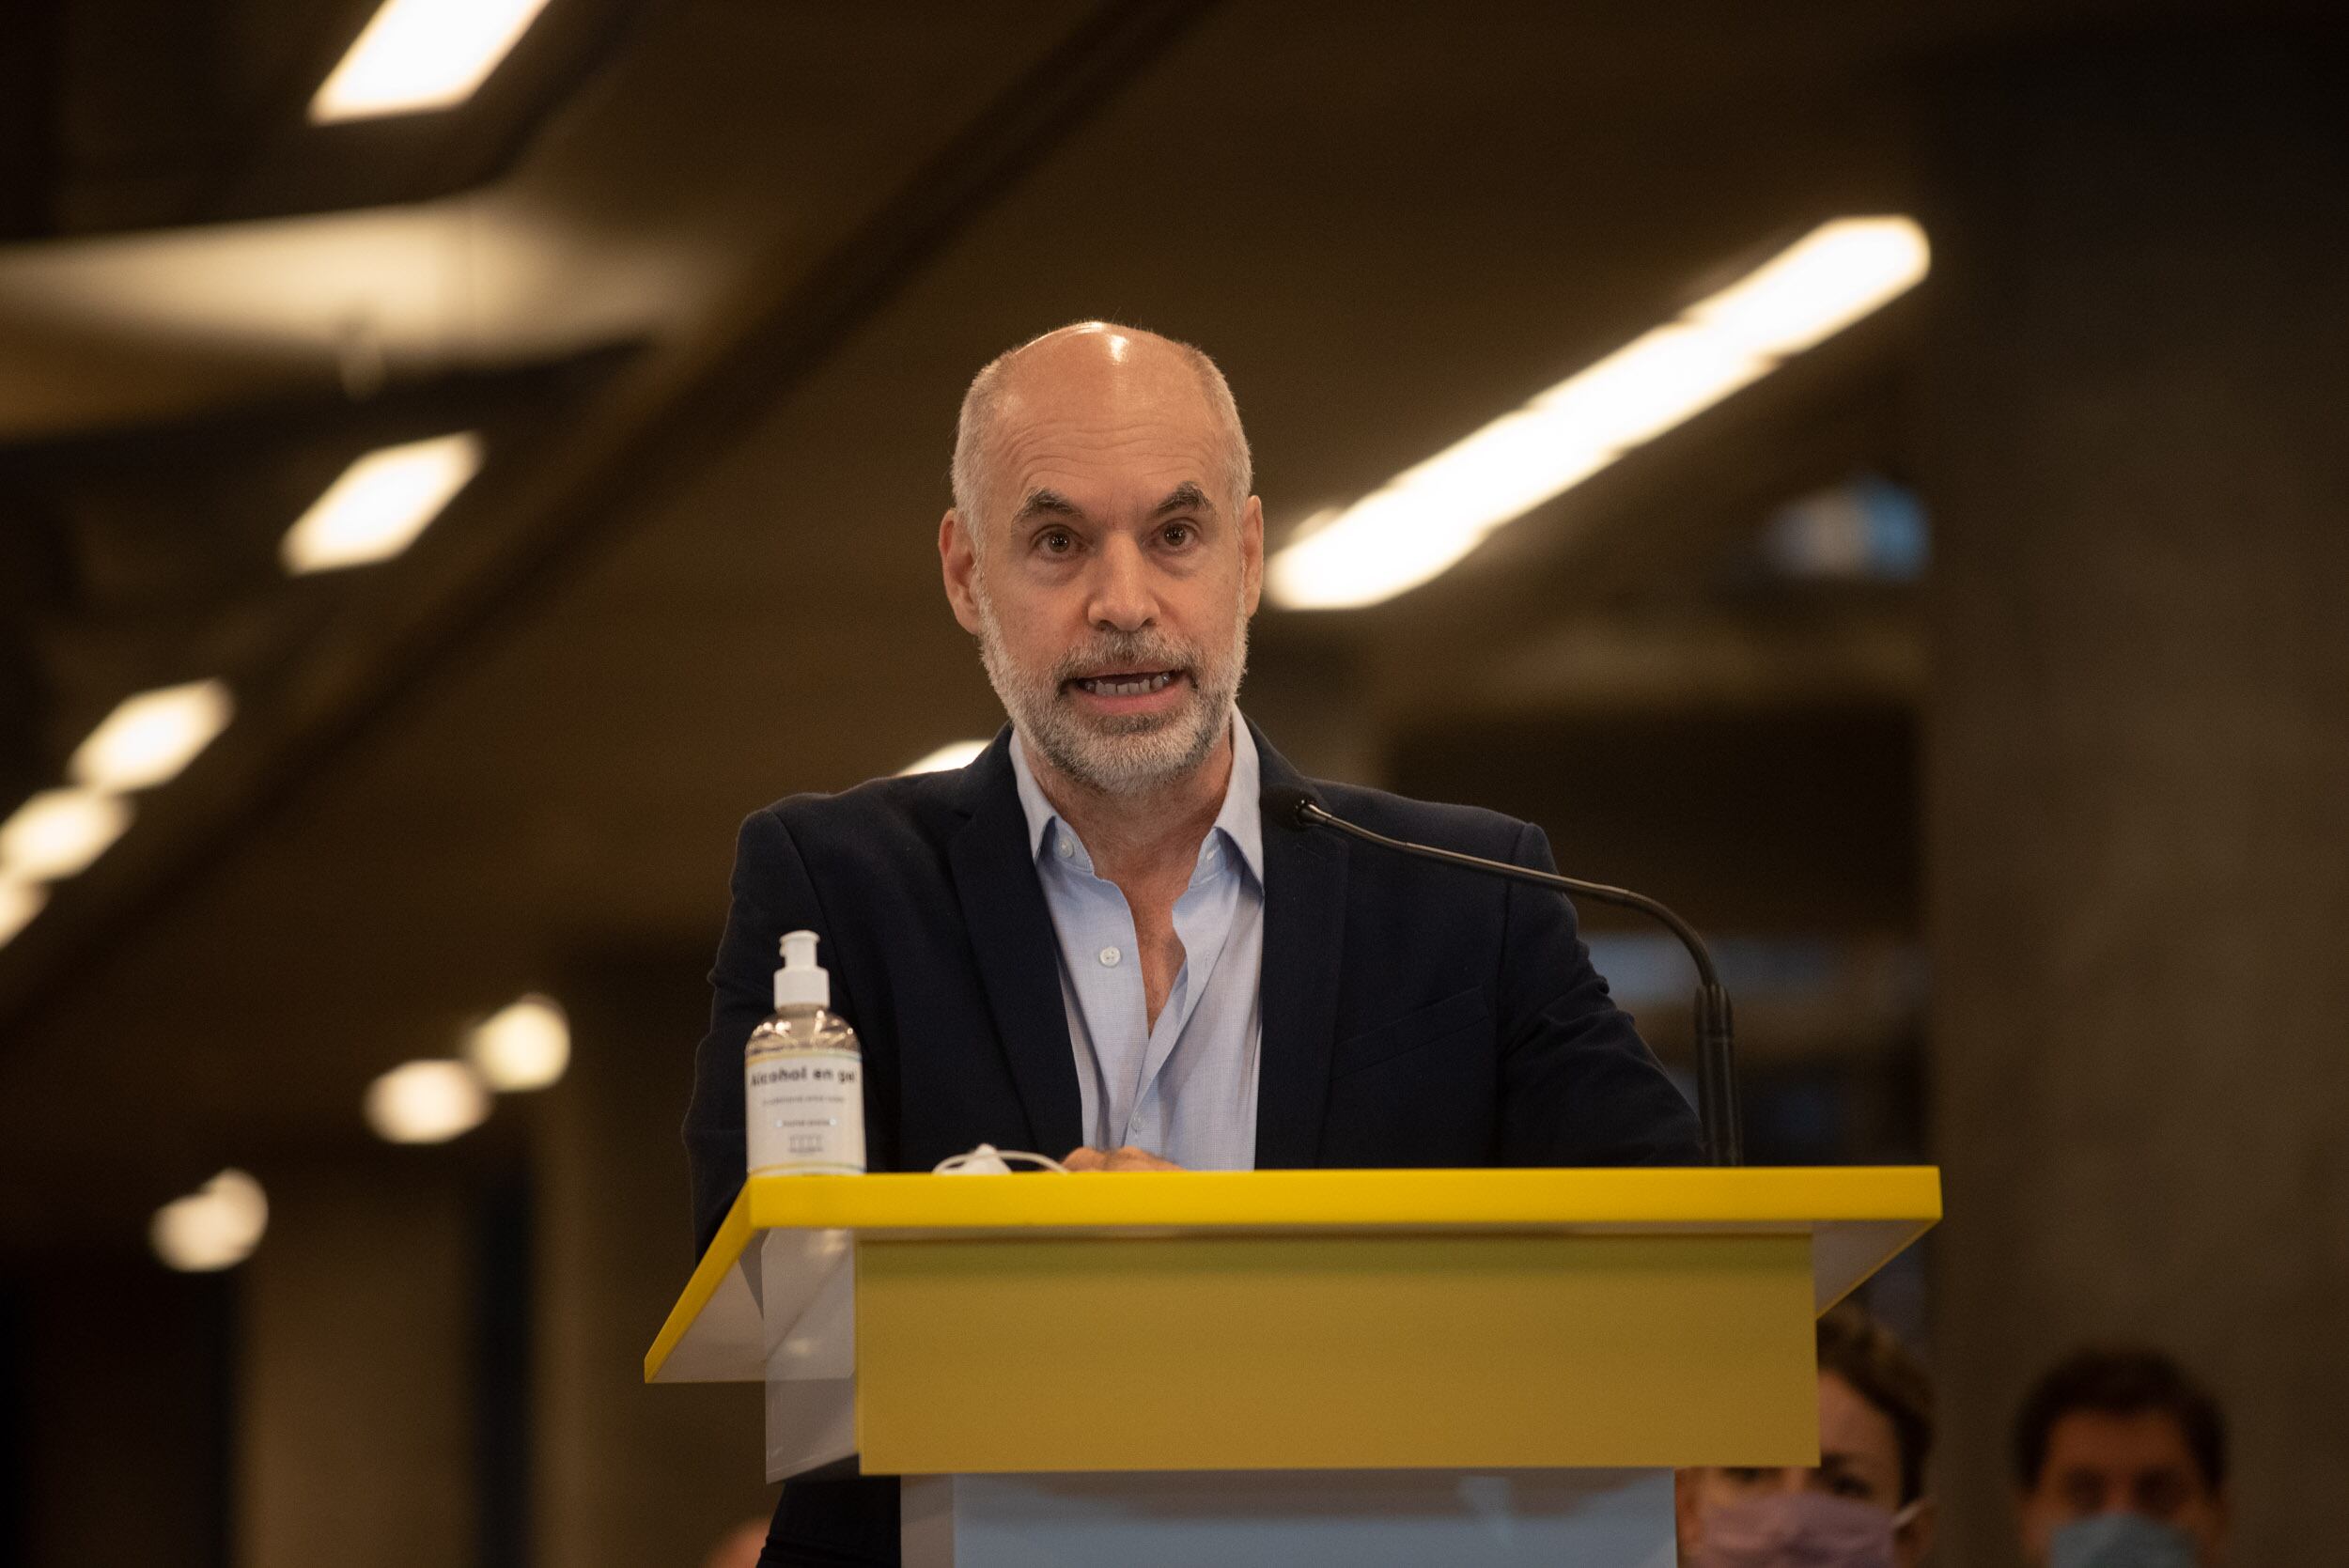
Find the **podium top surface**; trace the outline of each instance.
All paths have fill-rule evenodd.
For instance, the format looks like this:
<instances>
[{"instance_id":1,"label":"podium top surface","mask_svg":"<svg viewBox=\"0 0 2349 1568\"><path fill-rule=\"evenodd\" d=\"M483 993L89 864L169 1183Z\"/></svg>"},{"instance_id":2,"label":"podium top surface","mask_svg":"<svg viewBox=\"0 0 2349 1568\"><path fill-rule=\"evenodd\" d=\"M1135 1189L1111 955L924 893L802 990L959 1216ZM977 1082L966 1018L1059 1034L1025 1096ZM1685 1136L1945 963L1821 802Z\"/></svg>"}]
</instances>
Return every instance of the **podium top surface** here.
<instances>
[{"instance_id":1,"label":"podium top surface","mask_svg":"<svg viewBox=\"0 0 2349 1568\"><path fill-rule=\"evenodd\" d=\"M723 1290L754 1234L769 1231L841 1233L870 1239L1033 1239L1048 1236L1103 1236L1489 1233L1610 1234L1802 1234L1812 1237L1817 1302L1822 1312L1939 1220L1940 1173L1932 1167L1538 1169L1096 1172L1075 1174L771 1176L748 1181L645 1358L647 1381L705 1377L694 1342L739 1338L738 1317L749 1293Z\"/></svg>"}]
</instances>

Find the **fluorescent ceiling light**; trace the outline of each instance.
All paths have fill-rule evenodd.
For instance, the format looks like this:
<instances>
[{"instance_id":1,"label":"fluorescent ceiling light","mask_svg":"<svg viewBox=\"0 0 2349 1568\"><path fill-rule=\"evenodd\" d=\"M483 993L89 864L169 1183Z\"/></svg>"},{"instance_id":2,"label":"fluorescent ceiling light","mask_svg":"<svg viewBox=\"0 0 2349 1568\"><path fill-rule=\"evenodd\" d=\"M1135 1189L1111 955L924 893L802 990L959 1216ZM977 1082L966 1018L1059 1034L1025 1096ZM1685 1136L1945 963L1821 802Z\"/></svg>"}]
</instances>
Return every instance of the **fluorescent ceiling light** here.
<instances>
[{"instance_id":1,"label":"fluorescent ceiling light","mask_svg":"<svg viewBox=\"0 0 2349 1568\"><path fill-rule=\"evenodd\" d=\"M80 873L125 831L132 815L130 805L117 797L86 788L54 788L32 796L0 828L0 877L48 882Z\"/></svg>"},{"instance_id":2,"label":"fluorescent ceiling light","mask_svg":"<svg viewBox=\"0 0 2349 1568\"><path fill-rule=\"evenodd\" d=\"M168 1266L180 1271L213 1271L236 1265L251 1254L266 1230L269 1206L262 1187L248 1173L230 1168L220 1172L196 1192L170 1202L156 1213L150 1226L150 1242L159 1258Z\"/></svg>"},{"instance_id":3,"label":"fluorescent ceiling light","mask_svg":"<svg viewBox=\"0 0 2349 1568\"><path fill-rule=\"evenodd\" d=\"M1268 565L1266 585L1275 603L1287 608L1350 608L1381 602L1430 580L1459 561L1495 530L1577 485L1624 455L1765 376L1776 365L1887 303L1923 277L1930 261L1922 229L1906 216L1841 220L1822 226L1758 270L1404 474L1353 505L1310 518Z\"/></svg>"},{"instance_id":4,"label":"fluorescent ceiling light","mask_svg":"<svg viewBox=\"0 0 2349 1568\"><path fill-rule=\"evenodd\" d=\"M316 124L450 107L468 99L508 53L548 0L386 0L310 101L309 117Z\"/></svg>"},{"instance_id":5,"label":"fluorescent ceiling light","mask_svg":"<svg viewBox=\"0 0 2349 1568\"><path fill-rule=\"evenodd\" d=\"M466 1057L490 1089L505 1092L535 1090L551 1085L563 1077L570 1052L570 1035L563 1008L550 998L534 994L521 998L474 1029L467 1041Z\"/></svg>"},{"instance_id":6,"label":"fluorescent ceiling light","mask_svg":"<svg viewBox=\"0 0 2349 1568\"><path fill-rule=\"evenodd\" d=\"M971 739L953 742L942 746L900 769L898 777L963 768L983 753L990 741Z\"/></svg>"},{"instance_id":7,"label":"fluorescent ceiling light","mask_svg":"<svg viewBox=\"0 0 2349 1568\"><path fill-rule=\"evenodd\" d=\"M490 1096L476 1072L463 1063L443 1060L412 1061L380 1076L367 1089L363 1109L371 1128L387 1141L402 1143L443 1142L476 1126L489 1115Z\"/></svg>"},{"instance_id":8,"label":"fluorescent ceiling light","mask_svg":"<svg viewBox=\"0 0 2349 1568\"><path fill-rule=\"evenodd\" d=\"M465 432L378 450L353 462L288 532L281 543L281 557L288 571L301 574L381 561L402 552L477 472L484 458L479 436Z\"/></svg>"},{"instance_id":9,"label":"fluorescent ceiling light","mask_svg":"<svg viewBox=\"0 0 2349 1568\"><path fill-rule=\"evenodd\" d=\"M217 680L208 679L144 692L122 701L74 753L69 768L75 782L96 791L120 793L153 786L172 779L226 726L234 713L234 703L226 685Z\"/></svg>"},{"instance_id":10,"label":"fluorescent ceiling light","mask_svg":"<svg viewBox=\"0 0 2349 1568\"><path fill-rule=\"evenodd\" d=\"M39 913L47 899L47 890L39 884L0 874L0 947L4 947Z\"/></svg>"}]
</instances>

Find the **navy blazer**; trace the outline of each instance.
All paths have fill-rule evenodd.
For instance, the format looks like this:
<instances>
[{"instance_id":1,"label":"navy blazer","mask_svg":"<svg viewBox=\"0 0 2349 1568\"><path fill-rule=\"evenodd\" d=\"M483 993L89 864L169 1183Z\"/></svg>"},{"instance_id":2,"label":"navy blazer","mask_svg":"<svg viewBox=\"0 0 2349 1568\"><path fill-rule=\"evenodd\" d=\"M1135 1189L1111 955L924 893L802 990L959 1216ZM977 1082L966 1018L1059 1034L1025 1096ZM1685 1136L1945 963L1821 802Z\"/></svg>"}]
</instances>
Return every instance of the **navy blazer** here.
<instances>
[{"instance_id":1,"label":"navy blazer","mask_svg":"<svg viewBox=\"0 0 2349 1568\"><path fill-rule=\"evenodd\" d=\"M1558 893L1266 820L1256 1165L1260 1168L1700 1164L1695 1119L1591 966L1569 903ZM714 968L711 1028L700 1046L686 1127L698 1250L706 1249L745 1177L742 1045L770 1006L781 933L804 927L819 932L835 1009L857 1028L864 1049L868 1163L876 1171L923 1171L980 1142L1061 1157L1082 1141L1080 1093L1057 969L1057 947L1015 785L1008 726L964 769L872 782L836 796L795 796L750 815L740 829L728 922ZM898 1491L894 1477L797 1480L784 1488L763 1564L893 1564L898 1562ZM1492 813L1315 781L1309 785L1332 812L1389 835L1553 870L1542 831ZM1262 785L1308 785L1256 731Z\"/></svg>"},{"instance_id":2,"label":"navy blazer","mask_svg":"<svg viewBox=\"0 0 2349 1568\"><path fill-rule=\"evenodd\" d=\"M1591 966L1567 899L1550 892L1266 820L1257 1162L1259 1169L1701 1164L1694 1117ZM699 1048L686 1127L698 1248L706 1248L744 1178L741 1047L769 1010L781 933L803 927L819 932L835 1010L857 1029L864 1050L868 1161L875 1171L923 1171L982 1141L1061 1157L1082 1141L1080 1094L1056 963L1057 947L1016 789L1007 724L983 755L960 770L874 781L836 796L793 796L749 816L740 830L728 921L714 969L711 1027ZM1257 733L1262 784L1309 786L1332 812L1386 834L1549 870L1554 866L1541 831L1486 810L1416 802L1379 791L1302 779Z\"/></svg>"}]
</instances>

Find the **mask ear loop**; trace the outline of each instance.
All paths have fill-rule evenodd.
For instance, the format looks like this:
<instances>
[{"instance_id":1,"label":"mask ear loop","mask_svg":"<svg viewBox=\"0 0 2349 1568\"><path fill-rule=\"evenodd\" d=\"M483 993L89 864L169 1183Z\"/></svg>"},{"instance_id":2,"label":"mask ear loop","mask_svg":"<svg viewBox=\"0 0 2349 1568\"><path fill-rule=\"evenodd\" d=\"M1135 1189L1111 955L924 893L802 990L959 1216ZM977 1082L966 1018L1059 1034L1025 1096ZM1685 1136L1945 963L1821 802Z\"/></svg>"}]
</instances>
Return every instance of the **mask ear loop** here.
<instances>
[{"instance_id":1,"label":"mask ear loop","mask_svg":"<svg viewBox=\"0 0 2349 1568\"><path fill-rule=\"evenodd\" d=\"M950 1157L933 1167L933 1173L992 1173L974 1170L991 1161L999 1164L1010 1161L1020 1161L1059 1173L1068 1173L1065 1165L1048 1157L1020 1151L1000 1150L988 1143L982 1143L969 1152Z\"/></svg>"},{"instance_id":2,"label":"mask ear loop","mask_svg":"<svg viewBox=\"0 0 2349 1568\"><path fill-rule=\"evenodd\" d=\"M1929 1498L1921 1496L1895 1513L1892 1518L1892 1528L1896 1532L1915 1520L1928 1505Z\"/></svg>"},{"instance_id":3,"label":"mask ear loop","mask_svg":"<svg viewBox=\"0 0 2349 1568\"><path fill-rule=\"evenodd\" d=\"M1069 1173L1063 1163L1049 1157L1027 1152L1000 1150L995 1151L998 1158L1007 1161L1021 1161L1029 1163L1037 1168L1059 1173Z\"/></svg>"}]
</instances>

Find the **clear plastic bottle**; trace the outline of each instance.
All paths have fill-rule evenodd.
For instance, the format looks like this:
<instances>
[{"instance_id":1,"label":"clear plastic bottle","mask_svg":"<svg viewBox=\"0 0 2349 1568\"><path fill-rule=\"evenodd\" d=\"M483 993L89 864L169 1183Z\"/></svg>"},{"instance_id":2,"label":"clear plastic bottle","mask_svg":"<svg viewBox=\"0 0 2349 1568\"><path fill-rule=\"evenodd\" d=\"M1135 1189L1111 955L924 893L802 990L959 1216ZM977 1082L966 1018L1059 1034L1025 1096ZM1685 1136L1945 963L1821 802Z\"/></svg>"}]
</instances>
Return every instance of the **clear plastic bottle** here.
<instances>
[{"instance_id":1,"label":"clear plastic bottle","mask_svg":"<svg viewBox=\"0 0 2349 1568\"><path fill-rule=\"evenodd\" d=\"M754 1030L745 1046L745 1100L749 1174L863 1174L866 1169L861 1047L852 1027L829 1010L829 972L815 963L818 935L802 929L781 938L784 965L774 976L775 1011Z\"/></svg>"}]
</instances>

